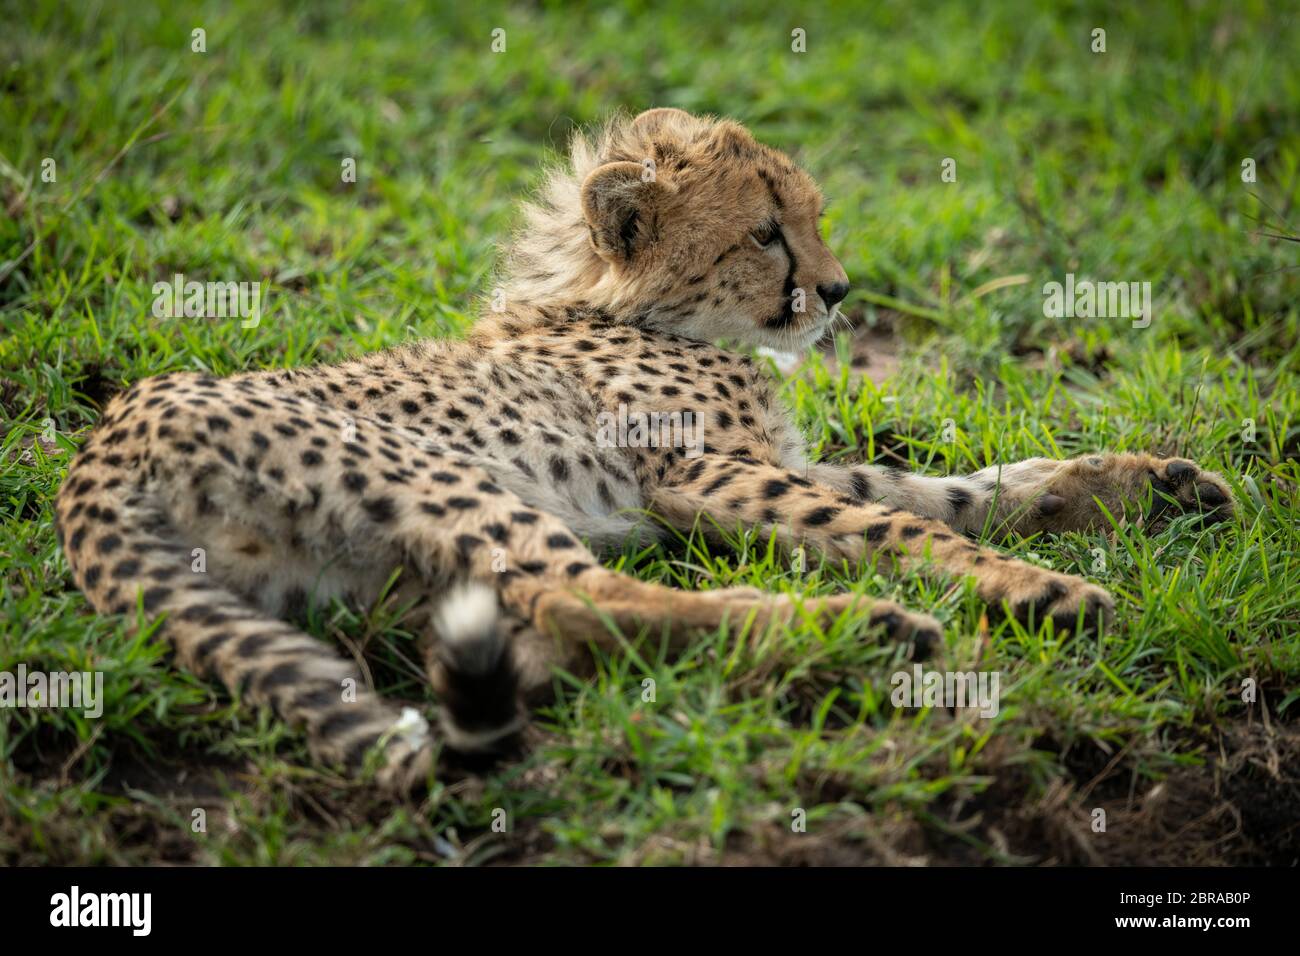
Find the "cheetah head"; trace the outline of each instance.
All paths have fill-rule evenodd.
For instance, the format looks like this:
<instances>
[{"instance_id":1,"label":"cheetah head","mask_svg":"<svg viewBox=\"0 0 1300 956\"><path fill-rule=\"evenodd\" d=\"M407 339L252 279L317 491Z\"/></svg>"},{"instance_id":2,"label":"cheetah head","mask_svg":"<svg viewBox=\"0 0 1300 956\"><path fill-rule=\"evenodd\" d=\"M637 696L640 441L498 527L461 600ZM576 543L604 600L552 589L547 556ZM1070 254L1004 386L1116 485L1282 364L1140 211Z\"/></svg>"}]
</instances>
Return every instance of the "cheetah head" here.
<instances>
[{"instance_id":1,"label":"cheetah head","mask_svg":"<svg viewBox=\"0 0 1300 956\"><path fill-rule=\"evenodd\" d=\"M650 328L705 341L725 339L786 350L806 348L826 334L849 287L845 271L822 239L818 224L824 201L814 180L782 153L757 142L747 130L733 121L694 116L678 109L653 109L634 117L611 120L595 142L576 136L568 165L550 178L539 203L528 207L525 224L511 256L517 294L542 300L574 302L576 297Z\"/></svg>"}]
</instances>

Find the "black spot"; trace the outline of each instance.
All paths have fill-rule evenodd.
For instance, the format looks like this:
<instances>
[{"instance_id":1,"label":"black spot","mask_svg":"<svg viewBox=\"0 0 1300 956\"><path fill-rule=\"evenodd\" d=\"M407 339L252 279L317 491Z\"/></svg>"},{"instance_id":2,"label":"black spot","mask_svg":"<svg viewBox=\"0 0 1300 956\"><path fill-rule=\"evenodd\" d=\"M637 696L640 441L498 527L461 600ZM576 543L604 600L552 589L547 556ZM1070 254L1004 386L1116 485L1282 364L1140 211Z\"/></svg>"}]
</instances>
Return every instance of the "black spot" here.
<instances>
[{"instance_id":1,"label":"black spot","mask_svg":"<svg viewBox=\"0 0 1300 956\"><path fill-rule=\"evenodd\" d=\"M459 534L454 541L458 552L463 559L468 559L469 555L475 548L484 544L483 539L475 535L469 534Z\"/></svg>"},{"instance_id":2,"label":"black spot","mask_svg":"<svg viewBox=\"0 0 1300 956\"><path fill-rule=\"evenodd\" d=\"M239 643L236 649L237 656L247 659L254 657L271 644L274 638L266 634L255 634L244 638Z\"/></svg>"},{"instance_id":3,"label":"black spot","mask_svg":"<svg viewBox=\"0 0 1300 956\"><path fill-rule=\"evenodd\" d=\"M856 471L851 473L850 483L852 496L859 502L869 501L871 495L871 490L870 483L866 475Z\"/></svg>"},{"instance_id":4,"label":"black spot","mask_svg":"<svg viewBox=\"0 0 1300 956\"><path fill-rule=\"evenodd\" d=\"M730 482L734 476L730 474L723 474L719 476L702 490L706 494L711 494L719 490Z\"/></svg>"},{"instance_id":5,"label":"black spot","mask_svg":"<svg viewBox=\"0 0 1300 956\"><path fill-rule=\"evenodd\" d=\"M936 629L932 628L913 632L911 638L913 649L912 660L924 660L932 657L942 644L942 634Z\"/></svg>"},{"instance_id":6,"label":"black spot","mask_svg":"<svg viewBox=\"0 0 1300 956\"><path fill-rule=\"evenodd\" d=\"M886 636L893 637L898 635L903 626L903 618L896 611L888 610L888 611L873 613L869 618L869 623L873 626L882 628Z\"/></svg>"},{"instance_id":7,"label":"black spot","mask_svg":"<svg viewBox=\"0 0 1300 956\"><path fill-rule=\"evenodd\" d=\"M392 499L385 497L363 500L362 506L373 521L380 523L390 522L395 517L396 509Z\"/></svg>"},{"instance_id":8,"label":"black spot","mask_svg":"<svg viewBox=\"0 0 1300 956\"><path fill-rule=\"evenodd\" d=\"M812 526L818 526L827 524L839 513L839 509L830 507L821 507L805 515L803 519L805 524Z\"/></svg>"},{"instance_id":9,"label":"black spot","mask_svg":"<svg viewBox=\"0 0 1300 956\"><path fill-rule=\"evenodd\" d=\"M223 623L229 618L223 613L204 604L189 605L179 612L177 616L184 621L207 623Z\"/></svg>"},{"instance_id":10,"label":"black spot","mask_svg":"<svg viewBox=\"0 0 1300 956\"><path fill-rule=\"evenodd\" d=\"M147 589L143 592L142 599L143 608L147 611L151 611L157 608L160 603L170 597L173 589L166 587L155 587Z\"/></svg>"},{"instance_id":11,"label":"black spot","mask_svg":"<svg viewBox=\"0 0 1300 956\"><path fill-rule=\"evenodd\" d=\"M270 693L285 687L295 687L302 681L302 675L296 663L289 660L276 665L262 675L256 682L257 688L266 693Z\"/></svg>"},{"instance_id":12,"label":"black spot","mask_svg":"<svg viewBox=\"0 0 1300 956\"><path fill-rule=\"evenodd\" d=\"M128 578L136 575L140 572L141 565L140 561L133 559L126 559L114 566L111 572L112 576L116 579Z\"/></svg>"},{"instance_id":13,"label":"black spot","mask_svg":"<svg viewBox=\"0 0 1300 956\"><path fill-rule=\"evenodd\" d=\"M1023 622L1041 622L1046 611L1058 600L1067 594L1066 586L1057 581L1050 581L1039 595L1034 598L1023 601L1016 605L1013 610L1017 618Z\"/></svg>"},{"instance_id":14,"label":"black spot","mask_svg":"<svg viewBox=\"0 0 1300 956\"><path fill-rule=\"evenodd\" d=\"M220 632L204 638L194 647L193 655L198 664L204 665L219 646L231 639L230 633Z\"/></svg>"},{"instance_id":15,"label":"black spot","mask_svg":"<svg viewBox=\"0 0 1300 956\"><path fill-rule=\"evenodd\" d=\"M362 708L345 708L341 708L328 716L318 725L317 732L320 736L326 738L338 734L342 734L365 724L369 721L370 717Z\"/></svg>"}]
</instances>

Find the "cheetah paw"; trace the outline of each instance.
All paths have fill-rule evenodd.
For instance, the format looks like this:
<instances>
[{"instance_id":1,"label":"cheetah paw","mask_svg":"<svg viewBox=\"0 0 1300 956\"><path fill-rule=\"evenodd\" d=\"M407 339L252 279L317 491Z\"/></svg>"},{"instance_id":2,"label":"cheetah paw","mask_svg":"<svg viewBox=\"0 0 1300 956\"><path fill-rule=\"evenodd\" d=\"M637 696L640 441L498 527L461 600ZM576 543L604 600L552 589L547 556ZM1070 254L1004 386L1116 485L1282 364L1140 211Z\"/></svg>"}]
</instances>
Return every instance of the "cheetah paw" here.
<instances>
[{"instance_id":1,"label":"cheetah paw","mask_svg":"<svg viewBox=\"0 0 1300 956\"><path fill-rule=\"evenodd\" d=\"M1158 530L1180 513L1199 513L1204 523L1216 523L1230 518L1235 510L1231 489L1222 477L1182 458L1163 459L1143 454L1097 454L1061 461L1038 459L1014 467L1025 467L1008 489L1006 509L1015 509L1009 523L1020 533L1104 530L1110 526L1098 502L1118 520L1149 496L1150 508L1144 517L1144 528ZM1042 481L1032 480L1041 473Z\"/></svg>"},{"instance_id":2,"label":"cheetah paw","mask_svg":"<svg viewBox=\"0 0 1300 956\"><path fill-rule=\"evenodd\" d=\"M940 622L930 615L909 610L893 602L877 600L847 594L804 602L804 608L813 607L828 624L846 612L863 608L868 610L865 624L868 631L877 633L886 641L907 644L910 648L912 658L918 660L928 659L939 652L943 645L943 632Z\"/></svg>"},{"instance_id":3,"label":"cheetah paw","mask_svg":"<svg viewBox=\"0 0 1300 956\"><path fill-rule=\"evenodd\" d=\"M1147 520L1157 520L1172 508L1181 513L1201 513L1205 523L1218 523L1231 517L1235 510L1235 504L1230 487L1220 475L1200 469L1195 463L1184 459L1154 460L1147 476L1153 492L1151 509Z\"/></svg>"},{"instance_id":4,"label":"cheetah paw","mask_svg":"<svg viewBox=\"0 0 1300 956\"><path fill-rule=\"evenodd\" d=\"M1049 617L1058 633L1100 633L1114 616L1115 601L1107 591L1076 576L1047 571L1032 565L1009 561L1006 566L1011 578L1002 582L985 583L980 589L980 595L990 606L991 616L998 618L1009 615L1027 627L1036 628Z\"/></svg>"}]
</instances>

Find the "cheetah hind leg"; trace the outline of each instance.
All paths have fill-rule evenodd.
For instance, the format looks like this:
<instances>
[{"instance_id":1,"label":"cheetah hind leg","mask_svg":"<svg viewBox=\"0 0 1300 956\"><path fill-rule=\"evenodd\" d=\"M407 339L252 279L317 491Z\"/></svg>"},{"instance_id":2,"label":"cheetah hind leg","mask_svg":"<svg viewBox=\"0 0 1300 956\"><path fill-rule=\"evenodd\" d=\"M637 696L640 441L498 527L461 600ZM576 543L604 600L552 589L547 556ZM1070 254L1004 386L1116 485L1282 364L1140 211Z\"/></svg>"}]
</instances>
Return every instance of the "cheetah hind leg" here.
<instances>
[{"instance_id":1,"label":"cheetah hind leg","mask_svg":"<svg viewBox=\"0 0 1300 956\"><path fill-rule=\"evenodd\" d=\"M582 677L589 675L594 662L585 645L616 649L617 641L608 625L626 633L655 623L667 625L671 645L679 649L690 635L729 622L734 628L753 618L754 633L773 624L788 624L798 612L792 599L749 588L733 588L703 592L683 592L612 575L599 603L559 591L548 594L549 611L540 617L550 625L541 627L500 606L496 591L484 583L466 582L449 589L432 614L425 650L430 682L440 701L439 725L449 749L471 758L498 756L511 748L528 720L528 710L552 699L553 672L558 667ZM914 658L925 658L936 652L942 642L938 622L927 615L910 612L892 603L845 595L813 600L803 609L826 623L849 610L868 610L867 625L889 639L909 641ZM609 591L627 588L630 593L616 597Z\"/></svg>"},{"instance_id":2,"label":"cheetah hind leg","mask_svg":"<svg viewBox=\"0 0 1300 956\"><path fill-rule=\"evenodd\" d=\"M379 755L377 782L388 789L402 793L420 785L431 771L433 750L427 723L413 708L402 708L369 690L356 664L340 656L334 648L260 608L210 575L190 572L190 550L158 506L139 493L116 498L98 490L89 494L102 508L118 509L121 517L112 536L113 553L124 555L103 574L93 562L92 549L64 543L74 577L98 612L124 614L132 627L137 617L132 612L136 599L148 617L161 616L156 633L173 647L178 665L201 677L217 677L238 699L252 706L266 706L289 725L304 729L313 758L357 772ZM65 491L58 502L65 524L69 498ZM139 595L129 602L118 595L122 590Z\"/></svg>"}]
</instances>

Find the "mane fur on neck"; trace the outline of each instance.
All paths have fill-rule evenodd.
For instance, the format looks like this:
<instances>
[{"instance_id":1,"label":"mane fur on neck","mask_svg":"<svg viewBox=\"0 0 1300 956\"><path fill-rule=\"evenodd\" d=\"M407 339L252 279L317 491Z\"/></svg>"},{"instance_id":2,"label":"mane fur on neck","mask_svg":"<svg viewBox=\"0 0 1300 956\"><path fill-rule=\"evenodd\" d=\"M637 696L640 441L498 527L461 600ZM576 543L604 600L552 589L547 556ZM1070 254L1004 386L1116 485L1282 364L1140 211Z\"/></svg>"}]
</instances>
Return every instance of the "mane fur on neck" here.
<instances>
[{"instance_id":1,"label":"mane fur on neck","mask_svg":"<svg viewBox=\"0 0 1300 956\"><path fill-rule=\"evenodd\" d=\"M578 303L615 308L636 299L635 285L613 274L613 267L595 252L581 204L581 187L589 174L603 164L619 161L643 162L647 158L659 159L663 139L675 140L685 145L702 138L714 124L713 118L688 116L671 110L671 115L657 117L651 129L639 119L618 113L591 135L580 130L573 135L567 157L547 170L540 188L523 204L520 221L509 243L502 249L502 266L496 286L508 303L542 306Z\"/></svg>"}]
</instances>

